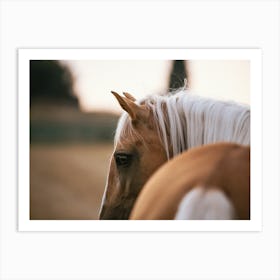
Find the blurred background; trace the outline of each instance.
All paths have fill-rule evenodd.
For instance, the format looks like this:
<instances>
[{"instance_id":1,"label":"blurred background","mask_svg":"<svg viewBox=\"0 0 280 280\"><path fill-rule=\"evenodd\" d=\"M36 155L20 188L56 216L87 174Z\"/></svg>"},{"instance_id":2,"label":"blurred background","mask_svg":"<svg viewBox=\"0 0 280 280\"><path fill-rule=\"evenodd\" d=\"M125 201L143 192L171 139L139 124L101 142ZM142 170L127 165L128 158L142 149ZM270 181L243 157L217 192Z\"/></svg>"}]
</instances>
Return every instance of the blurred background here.
<instances>
[{"instance_id":1,"label":"blurred background","mask_svg":"<svg viewBox=\"0 0 280 280\"><path fill-rule=\"evenodd\" d=\"M226 61L204 60L185 61L181 60L80 60L66 61L44 60L30 60L30 219L97 219L102 196L105 185L109 162L113 149L113 138L118 119L122 111L110 91L114 90L120 93L126 91L138 98L155 93L161 94L184 85L184 79L187 78L188 87L195 92L203 96L226 100L231 100L250 105L250 62L233 60Z\"/></svg>"}]
</instances>

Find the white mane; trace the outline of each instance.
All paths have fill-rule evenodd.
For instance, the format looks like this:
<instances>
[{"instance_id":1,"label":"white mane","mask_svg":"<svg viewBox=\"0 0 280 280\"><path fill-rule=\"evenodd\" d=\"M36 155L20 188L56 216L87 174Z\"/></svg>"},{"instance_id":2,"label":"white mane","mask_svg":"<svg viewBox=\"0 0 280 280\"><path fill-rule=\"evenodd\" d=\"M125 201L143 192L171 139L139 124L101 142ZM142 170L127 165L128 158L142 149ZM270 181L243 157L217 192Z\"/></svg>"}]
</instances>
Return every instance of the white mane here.
<instances>
[{"instance_id":1,"label":"white mane","mask_svg":"<svg viewBox=\"0 0 280 280\"><path fill-rule=\"evenodd\" d=\"M168 159L170 158L168 146L170 141L172 148L172 157L183 151L193 147L216 142L233 142L246 145L250 145L250 107L232 102L227 102L204 98L197 96L186 90L181 90L173 94L171 93L165 96L153 95L145 98L137 103L145 104L153 114L159 135L165 149ZM120 118L115 137L115 144L123 133L134 133L129 124L128 126L129 119L126 113Z\"/></svg>"}]
</instances>

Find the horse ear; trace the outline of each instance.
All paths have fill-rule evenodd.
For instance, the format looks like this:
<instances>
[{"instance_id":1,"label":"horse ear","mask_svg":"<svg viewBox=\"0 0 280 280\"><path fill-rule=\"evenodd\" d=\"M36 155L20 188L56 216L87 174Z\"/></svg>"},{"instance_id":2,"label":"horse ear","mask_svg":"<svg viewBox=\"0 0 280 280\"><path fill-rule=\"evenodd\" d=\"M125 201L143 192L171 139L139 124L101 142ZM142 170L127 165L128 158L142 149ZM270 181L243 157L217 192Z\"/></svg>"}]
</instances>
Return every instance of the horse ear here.
<instances>
[{"instance_id":1,"label":"horse ear","mask_svg":"<svg viewBox=\"0 0 280 280\"><path fill-rule=\"evenodd\" d=\"M147 114L146 110L140 106L134 103L135 99L133 96L127 93L124 93L125 97L120 96L119 94L113 91L110 92L115 96L115 97L119 103L122 108L128 113L132 121L140 120L144 118Z\"/></svg>"},{"instance_id":2,"label":"horse ear","mask_svg":"<svg viewBox=\"0 0 280 280\"><path fill-rule=\"evenodd\" d=\"M134 102L135 101L137 100L129 93L125 92L124 93L123 91L124 96Z\"/></svg>"}]
</instances>

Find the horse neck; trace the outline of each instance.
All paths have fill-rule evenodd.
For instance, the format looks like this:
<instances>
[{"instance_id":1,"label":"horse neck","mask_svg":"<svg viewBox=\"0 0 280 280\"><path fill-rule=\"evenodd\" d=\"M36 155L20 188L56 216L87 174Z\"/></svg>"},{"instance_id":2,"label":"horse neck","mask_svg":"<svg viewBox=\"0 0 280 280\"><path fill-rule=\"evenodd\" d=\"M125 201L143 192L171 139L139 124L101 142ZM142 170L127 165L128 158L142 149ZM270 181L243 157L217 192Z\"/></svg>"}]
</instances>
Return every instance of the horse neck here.
<instances>
[{"instance_id":1,"label":"horse neck","mask_svg":"<svg viewBox=\"0 0 280 280\"><path fill-rule=\"evenodd\" d=\"M172 156L179 154L185 150L197 146L218 142L233 142L246 145L249 145L250 141L250 112L249 108L233 103L229 103L204 99L191 96L187 96L180 100L175 98L170 102L166 104L168 123L169 127L167 129L169 137L169 142L171 147Z\"/></svg>"}]
</instances>

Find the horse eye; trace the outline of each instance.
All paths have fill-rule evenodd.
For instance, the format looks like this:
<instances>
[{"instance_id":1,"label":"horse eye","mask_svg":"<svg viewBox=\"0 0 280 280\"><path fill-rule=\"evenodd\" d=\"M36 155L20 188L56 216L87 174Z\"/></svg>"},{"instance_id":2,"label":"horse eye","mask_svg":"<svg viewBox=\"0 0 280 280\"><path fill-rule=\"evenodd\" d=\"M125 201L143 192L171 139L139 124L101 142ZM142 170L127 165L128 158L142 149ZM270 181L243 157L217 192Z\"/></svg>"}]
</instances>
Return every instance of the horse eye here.
<instances>
[{"instance_id":1,"label":"horse eye","mask_svg":"<svg viewBox=\"0 0 280 280\"><path fill-rule=\"evenodd\" d=\"M123 153L118 153L114 155L115 159L115 161L118 167L128 167L131 163L132 159L132 155Z\"/></svg>"}]
</instances>

